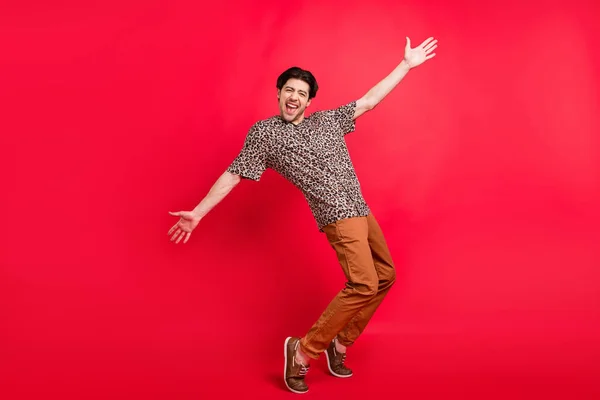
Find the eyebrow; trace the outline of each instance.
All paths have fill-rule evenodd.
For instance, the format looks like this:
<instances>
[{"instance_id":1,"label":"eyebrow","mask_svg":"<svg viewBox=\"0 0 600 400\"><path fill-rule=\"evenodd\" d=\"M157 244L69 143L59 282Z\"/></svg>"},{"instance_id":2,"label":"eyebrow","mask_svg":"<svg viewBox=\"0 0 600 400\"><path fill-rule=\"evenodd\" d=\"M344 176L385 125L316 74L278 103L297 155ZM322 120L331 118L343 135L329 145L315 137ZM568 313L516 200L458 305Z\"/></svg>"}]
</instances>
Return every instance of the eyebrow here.
<instances>
[{"instance_id":1,"label":"eyebrow","mask_svg":"<svg viewBox=\"0 0 600 400\"><path fill-rule=\"evenodd\" d=\"M288 85L287 85L283 88L286 89L290 89L294 90L296 89ZM307 94L307 92L301 89L297 91L304 94Z\"/></svg>"}]
</instances>

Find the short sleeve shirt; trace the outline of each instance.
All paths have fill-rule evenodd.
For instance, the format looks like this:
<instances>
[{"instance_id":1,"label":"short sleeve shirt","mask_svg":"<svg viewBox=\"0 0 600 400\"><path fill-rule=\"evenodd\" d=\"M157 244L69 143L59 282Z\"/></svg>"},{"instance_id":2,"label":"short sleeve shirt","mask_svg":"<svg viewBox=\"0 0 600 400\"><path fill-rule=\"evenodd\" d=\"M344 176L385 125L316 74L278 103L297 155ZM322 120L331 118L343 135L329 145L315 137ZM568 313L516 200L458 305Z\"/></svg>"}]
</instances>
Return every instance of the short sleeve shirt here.
<instances>
[{"instance_id":1,"label":"short sleeve shirt","mask_svg":"<svg viewBox=\"0 0 600 400\"><path fill-rule=\"evenodd\" d=\"M259 181L265 169L271 168L293 184L303 193L320 230L327 225L341 219L357 216L366 216L371 212L363 197L358 179L345 142L345 135L355 130L355 123L353 117L356 107L355 101L335 109L315 112L296 125L276 116L257 122L250 128L241 151L226 170L247 179Z\"/></svg>"}]
</instances>

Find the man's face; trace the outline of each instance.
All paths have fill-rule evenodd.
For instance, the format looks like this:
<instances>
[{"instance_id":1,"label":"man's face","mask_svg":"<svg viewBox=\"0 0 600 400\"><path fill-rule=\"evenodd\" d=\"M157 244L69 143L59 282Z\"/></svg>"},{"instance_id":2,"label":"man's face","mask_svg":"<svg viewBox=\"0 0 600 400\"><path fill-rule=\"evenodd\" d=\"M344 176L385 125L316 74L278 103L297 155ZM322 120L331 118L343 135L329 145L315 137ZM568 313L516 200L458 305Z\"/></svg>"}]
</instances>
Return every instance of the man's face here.
<instances>
[{"instance_id":1,"label":"man's face","mask_svg":"<svg viewBox=\"0 0 600 400\"><path fill-rule=\"evenodd\" d=\"M281 116L285 121L297 124L301 122L304 118L304 112L306 107L310 105L309 94L310 87L309 84L299 79L290 78L278 92L279 107Z\"/></svg>"}]
</instances>

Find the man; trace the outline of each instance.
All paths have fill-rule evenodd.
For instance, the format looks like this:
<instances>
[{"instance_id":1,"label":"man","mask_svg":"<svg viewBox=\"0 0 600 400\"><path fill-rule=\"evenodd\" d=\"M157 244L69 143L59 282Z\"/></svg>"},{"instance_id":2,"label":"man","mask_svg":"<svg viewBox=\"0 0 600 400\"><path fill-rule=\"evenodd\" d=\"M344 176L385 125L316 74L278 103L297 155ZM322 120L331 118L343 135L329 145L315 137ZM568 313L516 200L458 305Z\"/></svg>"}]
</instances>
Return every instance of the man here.
<instances>
[{"instance_id":1,"label":"man","mask_svg":"<svg viewBox=\"0 0 600 400\"><path fill-rule=\"evenodd\" d=\"M279 103L279 115L255 123L248 133L241 152L213 186L205 198L191 211L182 211L170 214L181 218L168 232L172 241L186 243L202 218L228 194L243 178L258 181L267 167L275 170L302 191L309 205L320 231L324 232L339 261L347 279L346 284L303 338L289 336L284 343L284 381L290 391L303 394L309 390L304 378L309 369L310 361L325 353L330 371L335 377L348 378L353 372L345 366L346 348L354 343L395 281L395 272L392 259L380 228L364 199L344 141L345 135L355 130L355 119L376 107L404 77L411 69L434 57L437 40L429 38L416 48L410 48L410 40L407 36L404 58L392 72L359 99L336 109L316 112L307 117L304 113L319 89L312 73L294 66L280 75L277 81L277 95Z\"/></svg>"}]
</instances>

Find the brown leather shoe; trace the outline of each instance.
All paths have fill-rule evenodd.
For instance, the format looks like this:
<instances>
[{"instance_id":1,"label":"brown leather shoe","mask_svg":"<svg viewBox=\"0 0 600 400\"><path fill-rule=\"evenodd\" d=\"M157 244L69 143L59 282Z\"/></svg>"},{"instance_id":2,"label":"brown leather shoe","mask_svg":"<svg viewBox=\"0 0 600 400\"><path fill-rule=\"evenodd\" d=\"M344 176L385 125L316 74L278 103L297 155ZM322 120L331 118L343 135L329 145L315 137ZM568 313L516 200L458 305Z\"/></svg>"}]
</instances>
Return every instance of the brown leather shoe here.
<instances>
[{"instance_id":1,"label":"brown leather shoe","mask_svg":"<svg viewBox=\"0 0 600 400\"><path fill-rule=\"evenodd\" d=\"M335 345L335 340L336 339L332 340L325 353L327 358L329 371L333 375L340 378L347 378L352 376L353 372L348 368L344 365L346 354L337 351Z\"/></svg>"},{"instance_id":2,"label":"brown leather shoe","mask_svg":"<svg viewBox=\"0 0 600 400\"><path fill-rule=\"evenodd\" d=\"M284 347L285 364L284 371L284 380L287 387L292 392L301 394L308 392L308 387L304 379L311 365L304 365L297 363L295 357L301 339L294 337L288 337L285 342Z\"/></svg>"}]
</instances>

